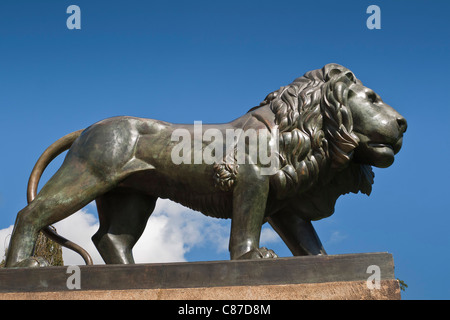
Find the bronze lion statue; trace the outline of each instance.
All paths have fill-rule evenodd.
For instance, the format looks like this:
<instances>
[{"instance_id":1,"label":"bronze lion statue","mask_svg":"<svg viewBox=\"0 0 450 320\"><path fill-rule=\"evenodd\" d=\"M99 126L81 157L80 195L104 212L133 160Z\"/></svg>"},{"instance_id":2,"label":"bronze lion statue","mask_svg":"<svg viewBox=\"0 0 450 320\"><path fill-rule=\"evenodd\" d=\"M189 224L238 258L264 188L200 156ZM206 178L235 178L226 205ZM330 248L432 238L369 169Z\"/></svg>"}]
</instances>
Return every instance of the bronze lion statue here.
<instances>
[{"instance_id":1,"label":"bronze lion statue","mask_svg":"<svg viewBox=\"0 0 450 320\"><path fill-rule=\"evenodd\" d=\"M88 254L81 248L51 231L49 226L71 215L92 201L96 201L101 226L92 239L106 263L134 263L132 248L141 235L158 198L167 198L212 217L232 219L229 247L231 259L275 258L276 254L271 250L259 247L261 228L265 222L269 222L295 256L327 254L310 222L330 216L339 197L349 192L370 194L374 177L371 166L384 168L391 165L402 144L402 137L407 127L406 120L370 89L364 86L350 70L337 64L329 64L320 69L311 71L294 80L291 84L269 94L262 103L234 121L223 124L194 125L176 124L156 120L130 117L116 117L101 121L85 129L70 134L53 143L41 156L31 174L28 189L28 205L18 213L6 260L6 267L30 267L47 265L44 260L32 256L38 232L42 230L54 240L80 253L88 264L92 263ZM65 150L69 150L62 165L37 194L38 182L45 168L54 158ZM271 167L253 154L255 145L272 156ZM220 141L220 134L226 135L230 132L234 133L231 143ZM249 132L269 132L251 141ZM209 140L204 138L210 132Z\"/></svg>"}]
</instances>

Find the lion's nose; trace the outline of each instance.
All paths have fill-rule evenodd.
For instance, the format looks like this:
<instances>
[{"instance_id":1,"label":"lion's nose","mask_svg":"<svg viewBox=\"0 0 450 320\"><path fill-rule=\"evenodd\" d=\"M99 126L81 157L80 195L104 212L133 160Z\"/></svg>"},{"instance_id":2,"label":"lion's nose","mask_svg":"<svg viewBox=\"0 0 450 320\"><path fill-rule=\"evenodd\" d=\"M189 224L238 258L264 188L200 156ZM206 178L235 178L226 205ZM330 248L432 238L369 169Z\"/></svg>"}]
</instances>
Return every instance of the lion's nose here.
<instances>
[{"instance_id":1,"label":"lion's nose","mask_svg":"<svg viewBox=\"0 0 450 320\"><path fill-rule=\"evenodd\" d=\"M407 123L406 119L402 117L398 117L397 120L397 122L399 126L399 128L402 133L406 132L407 128Z\"/></svg>"}]
</instances>

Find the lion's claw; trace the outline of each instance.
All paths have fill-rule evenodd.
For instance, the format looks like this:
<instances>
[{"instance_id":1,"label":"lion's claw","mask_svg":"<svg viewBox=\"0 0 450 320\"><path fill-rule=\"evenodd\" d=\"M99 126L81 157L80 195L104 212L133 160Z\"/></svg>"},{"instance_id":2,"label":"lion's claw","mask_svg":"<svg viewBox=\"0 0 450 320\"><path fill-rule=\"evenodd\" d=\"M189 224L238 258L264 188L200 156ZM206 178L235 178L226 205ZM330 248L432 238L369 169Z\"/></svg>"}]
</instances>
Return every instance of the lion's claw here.
<instances>
[{"instance_id":1,"label":"lion's claw","mask_svg":"<svg viewBox=\"0 0 450 320\"><path fill-rule=\"evenodd\" d=\"M30 257L30 258L23 260L14 265L13 267L18 268L29 268L46 267L51 265L43 258L41 257Z\"/></svg>"},{"instance_id":2,"label":"lion's claw","mask_svg":"<svg viewBox=\"0 0 450 320\"><path fill-rule=\"evenodd\" d=\"M278 256L273 250L265 248L266 247L262 247L260 248L254 249L246 253L240 257L239 256L239 260L248 259L263 259L278 258Z\"/></svg>"},{"instance_id":3,"label":"lion's claw","mask_svg":"<svg viewBox=\"0 0 450 320\"><path fill-rule=\"evenodd\" d=\"M273 250L263 247L259 249L258 249L260 254L263 256L260 258L278 258L278 256Z\"/></svg>"}]
</instances>

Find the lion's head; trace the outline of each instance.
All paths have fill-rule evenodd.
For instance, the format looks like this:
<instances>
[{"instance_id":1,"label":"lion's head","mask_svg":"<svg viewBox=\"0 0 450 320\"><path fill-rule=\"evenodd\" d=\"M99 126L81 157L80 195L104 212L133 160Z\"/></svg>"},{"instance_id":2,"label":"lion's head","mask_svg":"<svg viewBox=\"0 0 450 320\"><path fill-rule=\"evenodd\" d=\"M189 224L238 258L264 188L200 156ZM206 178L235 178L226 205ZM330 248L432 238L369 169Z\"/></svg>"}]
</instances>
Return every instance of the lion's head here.
<instances>
[{"instance_id":1,"label":"lion's head","mask_svg":"<svg viewBox=\"0 0 450 320\"><path fill-rule=\"evenodd\" d=\"M359 163L367 164L382 168L390 166L394 160L394 155L400 151L403 139L403 134L407 128L407 122L400 114L391 107L383 102L379 95L372 90L357 83L349 86L348 101L348 105L351 111L354 123L353 130L356 135L359 139L359 144L355 151L354 160Z\"/></svg>"},{"instance_id":2,"label":"lion's head","mask_svg":"<svg viewBox=\"0 0 450 320\"><path fill-rule=\"evenodd\" d=\"M331 170L339 171L345 168L352 161L359 164L386 168L393 163L395 154L401 149L402 137L407 128L406 120L392 108L383 102L379 96L360 82L350 70L337 64L329 64L321 69L311 71L296 79L289 85L269 94L259 106L269 105L275 116L275 122L278 126L280 134L279 140L281 168L271 179L271 183L275 188L279 197L283 197L295 190L306 190L322 176L328 176Z\"/></svg>"}]
</instances>

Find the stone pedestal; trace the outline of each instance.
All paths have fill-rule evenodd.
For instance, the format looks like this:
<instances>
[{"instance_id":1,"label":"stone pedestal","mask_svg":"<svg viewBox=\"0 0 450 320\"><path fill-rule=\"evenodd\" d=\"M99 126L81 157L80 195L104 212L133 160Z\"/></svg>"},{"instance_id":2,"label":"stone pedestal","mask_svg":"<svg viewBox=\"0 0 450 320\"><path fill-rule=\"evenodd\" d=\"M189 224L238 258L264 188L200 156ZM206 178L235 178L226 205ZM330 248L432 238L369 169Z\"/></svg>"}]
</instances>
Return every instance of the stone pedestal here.
<instances>
[{"instance_id":1,"label":"stone pedestal","mask_svg":"<svg viewBox=\"0 0 450 320\"><path fill-rule=\"evenodd\" d=\"M32 269L0 269L0 299L123 299L206 300L248 300L351 299L400 299L399 283L394 276L394 265L392 255L387 253L364 253L339 255L294 257L262 260L222 261L154 264L80 266L79 268L55 267Z\"/></svg>"}]
</instances>

